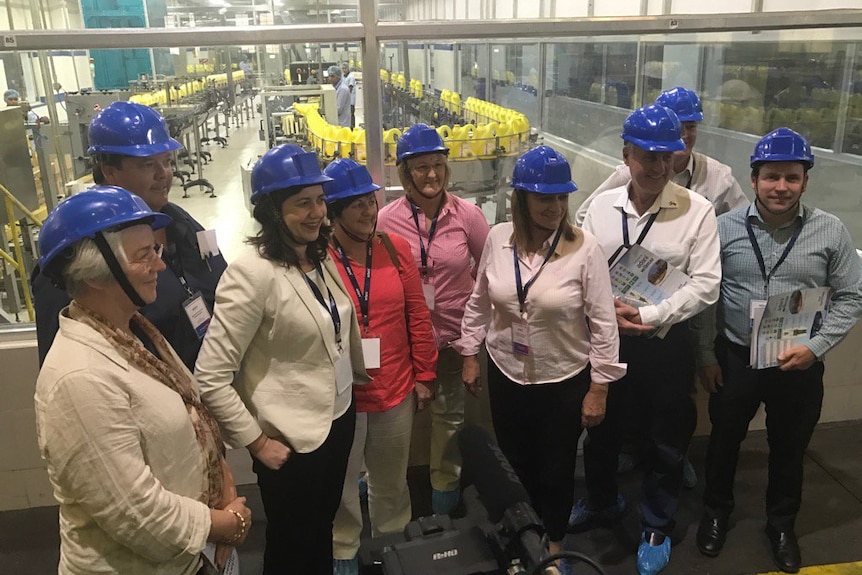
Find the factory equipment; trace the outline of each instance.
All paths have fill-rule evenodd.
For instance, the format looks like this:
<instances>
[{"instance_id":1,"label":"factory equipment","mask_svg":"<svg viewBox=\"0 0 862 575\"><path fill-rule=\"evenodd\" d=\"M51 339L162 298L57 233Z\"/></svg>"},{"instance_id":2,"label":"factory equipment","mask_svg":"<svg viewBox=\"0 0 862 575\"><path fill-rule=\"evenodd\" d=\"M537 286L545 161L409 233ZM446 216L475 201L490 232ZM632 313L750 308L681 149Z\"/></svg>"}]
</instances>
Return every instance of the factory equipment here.
<instances>
[{"instance_id":1,"label":"factory equipment","mask_svg":"<svg viewBox=\"0 0 862 575\"><path fill-rule=\"evenodd\" d=\"M73 177L77 179L89 173L92 167L88 153L88 128L93 117L101 110L116 101L123 101L128 100L131 93L126 90L112 91L73 92L66 94L66 101L71 142Z\"/></svg>"},{"instance_id":2,"label":"factory equipment","mask_svg":"<svg viewBox=\"0 0 862 575\"><path fill-rule=\"evenodd\" d=\"M288 142L296 142L304 139L305 135L296 130L299 126L295 123L298 117L295 113L293 107L294 103L319 102L319 108L324 118L331 124L338 125L336 94L334 87L327 84L321 85L298 85L265 87L261 92L261 98L263 119L261 121L261 139L266 142L269 148ZM288 131L283 128L285 124L289 127Z\"/></svg>"}]
</instances>

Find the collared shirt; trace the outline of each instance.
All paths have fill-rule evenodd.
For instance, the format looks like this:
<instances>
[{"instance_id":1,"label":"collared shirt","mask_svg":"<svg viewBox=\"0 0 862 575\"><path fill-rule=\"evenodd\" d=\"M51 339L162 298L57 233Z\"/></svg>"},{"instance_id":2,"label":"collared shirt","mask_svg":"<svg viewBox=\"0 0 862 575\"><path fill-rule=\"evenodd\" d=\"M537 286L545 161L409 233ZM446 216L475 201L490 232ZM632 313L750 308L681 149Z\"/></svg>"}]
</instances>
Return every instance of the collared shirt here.
<instances>
[{"instance_id":1,"label":"collared shirt","mask_svg":"<svg viewBox=\"0 0 862 575\"><path fill-rule=\"evenodd\" d=\"M342 79L335 85L336 93L336 106L338 117L338 124L342 127L350 127L351 114L350 111L350 92L344 80Z\"/></svg>"},{"instance_id":2,"label":"collared shirt","mask_svg":"<svg viewBox=\"0 0 862 575\"><path fill-rule=\"evenodd\" d=\"M409 201L404 196L380 209L377 228L400 236L407 240L417 266L421 266L419 239L420 233L428 255L428 276L422 280L432 283L435 291L435 304L431 317L438 349L444 349L461 336L461 321L466 303L472 292L476 270L490 227L478 206L447 192L445 201L439 213L437 226L430 246L424 216L418 206L420 229L418 233Z\"/></svg>"},{"instance_id":3,"label":"collared shirt","mask_svg":"<svg viewBox=\"0 0 862 575\"><path fill-rule=\"evenodd\" d=\"M625 373L625 365L619 363L619 340L609 275L603 252L593 234L579 230L574 242L561 239L553 254L535 280L527 295L527 320L531 353L529 357L513 354L512 326L521 316L515 280L513 252L513 223L501 223L493 228L488 237L479 266L476 283L462 322L462 339L453 345L462 355L475 355L485 339L490 358L510 380L523 384L540 384L564 381L591 365L592 382L605 383L620 379ZM549 239L535 255L518 253L523 281L526 282L538 272L550 247Z\"/></svg>"},{"instance_id":4,"label":"collared shirt","mask_svg":"<svg viewBox=\"0 0 862 575\"><path fill-rule=\"evenodd\" d=\"M830 286L834 289L829 311L820 330L807 345L819 359L846 335L862 314L862 267L848 230L837 217L818 209L801 205L797 216L786 225L773 229L765 223L754 203L721 216L718 221L722 263L724 272L717 316L717 331L732 342L743 346L750 346L749 322L749 302L753 299L761 299L799 289ZM771 272L797 228L802 225L800 234L786 258L774 272L769 282L768 293L764 293L764 281L745 226L746 218L750 223L763 256L767 274ZM703 354L711 352L711 343L705 351L701 341L701 363L717 363L707 361Z\"/></svg>"},{"instance_id":5,"label":"collared shirt","mask_svg":"<svg viewBox=\"0 0 862 575\"><path fill-rule=\"evenodd\" d=\"M686 167L682 172L675 174L671 181L681 186L686 187L710 201L713 205L716 215L720 215L738 207L748 205L749 201L734 176L730 167L708 156L693 151ZM620 164L602 184L584 201L575 213L575 221L577 225L582 226L589 205L598 195L607 190L627 185L631 180L630 169L624 164Z\"/></svg>"},{"instance_id":6,"label":"collared shirt","mask_svg":"<svg viewBox=\"0 0 862 575\"><path fill-rule=\"evenodd\" d=\"M640 216L629 199L627 186L606 191L595 198L588 209L583 228L596 235L607 257L611 256L623 242L621 213L625 213L631 242L635 242L653 213L658 212L655 221L641 245L690 277L685 286L660 303L639 308L640 316L644 325L657 326L675 324L690 318L718 299L721 273L716 219L712 205L706 199L672 182L668 182L651 207Z\"/></svg>"}]
</instances>

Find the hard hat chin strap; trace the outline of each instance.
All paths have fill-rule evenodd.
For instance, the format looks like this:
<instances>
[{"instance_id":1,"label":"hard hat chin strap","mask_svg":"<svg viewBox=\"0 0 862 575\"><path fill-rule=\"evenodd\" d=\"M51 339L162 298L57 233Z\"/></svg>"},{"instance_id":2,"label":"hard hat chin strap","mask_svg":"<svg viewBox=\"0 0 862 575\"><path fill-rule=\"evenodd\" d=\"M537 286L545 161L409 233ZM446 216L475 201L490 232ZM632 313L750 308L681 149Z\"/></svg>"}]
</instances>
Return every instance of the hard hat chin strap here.
<instances>
[{"instance_id":1,"label":"hard hat chin strap","mask_svg":"<svg viewBox=\"0 0 862 575\"><path fill-rule=\"evenodd\" d=\"M102 232L97 232L94 238L94 242L105 260L113 276L134 305L138 307L143 307L147 304L134 289L116 257L109 245Z\"/></svg>"}]
</instances>

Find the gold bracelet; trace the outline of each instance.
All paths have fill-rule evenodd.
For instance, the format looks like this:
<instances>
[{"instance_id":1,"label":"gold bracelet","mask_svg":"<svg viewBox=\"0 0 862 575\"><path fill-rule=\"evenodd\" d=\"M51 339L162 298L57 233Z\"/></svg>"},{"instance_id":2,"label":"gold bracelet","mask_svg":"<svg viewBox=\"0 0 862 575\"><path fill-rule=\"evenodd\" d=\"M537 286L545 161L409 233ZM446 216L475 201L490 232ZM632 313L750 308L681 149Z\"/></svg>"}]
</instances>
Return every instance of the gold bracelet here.
<instances>
[{"instance_id":1,"label":"gold bracelet","mask_svg":"<svg viewBox=\"0 0 862 575\"><path fill-rule=\"evenodd\" d=\"M232 544L237 542L241 540L246 533L247 525L246 521L242 515L238 511L231 509L225 509L229 512L236 516L239 520L240 524L240 528L238 532L233 535L230 539L226 540L226 543Z\"/></svg>"}]
</instances>

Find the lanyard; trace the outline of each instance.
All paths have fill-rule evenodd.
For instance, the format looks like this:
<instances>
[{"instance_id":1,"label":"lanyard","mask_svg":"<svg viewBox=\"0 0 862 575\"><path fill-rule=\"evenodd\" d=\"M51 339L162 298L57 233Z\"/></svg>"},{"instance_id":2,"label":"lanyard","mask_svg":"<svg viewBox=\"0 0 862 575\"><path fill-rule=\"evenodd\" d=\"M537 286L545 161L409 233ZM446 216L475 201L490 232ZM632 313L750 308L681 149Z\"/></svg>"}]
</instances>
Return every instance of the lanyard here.
<instances>
[{"instance_id":1,"label":"lanyard","mask_svg":"<svg viewBox=\"0 0 862 575\"><path fill-rule=\"evenodd\" d=\"M367 334L369 326L369 305L371 284L372 262L372 252L373 246L372 241L367 241L366 271L365 275L364 292L360 290L359 285L348 259L340 243L333 236L333 241L337 252L356 294L360 309L364 329Z\"/></svg>"},{"instance_id":2,"label":"lanyard","mask_svg":"<svg viewBox=\"0 0 862 575\"><path fill-rule=\"evenodd\" d=\"M691 190L691 186L693 179L694 171L696 168L696 164L695 159L692 155L692 168L689 175L686 185L684 187L690 190Z\"/></svg>"},{"instance_id":3,"label":"lanyard","mask_svg":"<svg viewBox=\"0 0 862 575\"><path fill-rule=\"evenodd\" d=\"M608 260L608 264L609 268L611 265L617 258L623 249L628 249L632 247L630 243L627 216L625 211L621 209L622 221L622 226L623 242ZM659 210L651 215L642 231L634 244L639 246L645 238L659 214Z\"/></svg>"},{"instance_id":4,"label":"lanyard","mask_svg":"<svg viewBox=\"0 0 862 575\"><path fill-rule=\"evenodd\" d=\"M778 260L767 275L764 259L761 250L754 234L750 220L750 217L746 217L745 224L749 239L755 254L764 282L764 296L768 298L768 288L769 282L779 267L784 261L798 238L801 232L805 220L800 220L800 225L796 228Z\"/></svg>"},{"instance_id":5,"label":"lanyard","mask_svg":"<svg viewBox=\"0 0 862 575\"><path fill-rule=\"evenodd\" d=\"M563 229L561 226L557 231L550 247L539 269L526 283L522 285L522 281L517 251L517 246L513 245L514 266L515 272L516 287L520 310L522 315L526 313L526 300L529 290L553 254L559 242Z\"/></svg>"},{"instance_id":6,"label":"lanyard","mask_svg":"<svg viewBox=\"0 0 862 575\"><path fill-rule=\"evenodd\" d=\"M439 214L436 214L432 220L431 226L428 232L429 237L427 251L422 238L418 215L418 210L416 206L412 201L408 199L411 206L413 218L416 226L420 250L421 266L419 270L423 277L426 277L428 272L428 267L427 262L431 244L436 230Z\"/></svg>"},{"instance_id":7,"label":"lanyard","mask_svg":"<svg viewBox=\"0 0 862 575\"><path fill-rule=\"evenodd\" d=\"M342 341L340 330L341 330L341 319L338 311L337 306L331 291L326 283L322 270L319 264L315 266L317 272L327 290L329 301L328 307L319 288L307 275L303 274L308 285L317 300L324 308L328 308L330 313L335 333L335 338L339 353L343 351L341 343Z\"/></svg>"},{"instance_id":8,"label":"lanyard","mask_svg":"<svg viewBox=\"0 0 862 575\"><path fill-rule=\"evenodd\" d=\"M162 258L167 267L179 281L190 297L194 296L194 293L185 278L181 258L175 247L166 245Z\"/></svg>"}]
</instances>

